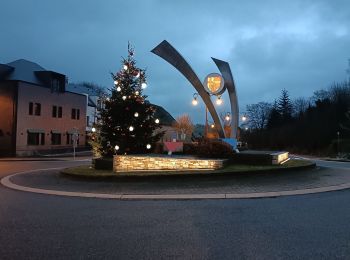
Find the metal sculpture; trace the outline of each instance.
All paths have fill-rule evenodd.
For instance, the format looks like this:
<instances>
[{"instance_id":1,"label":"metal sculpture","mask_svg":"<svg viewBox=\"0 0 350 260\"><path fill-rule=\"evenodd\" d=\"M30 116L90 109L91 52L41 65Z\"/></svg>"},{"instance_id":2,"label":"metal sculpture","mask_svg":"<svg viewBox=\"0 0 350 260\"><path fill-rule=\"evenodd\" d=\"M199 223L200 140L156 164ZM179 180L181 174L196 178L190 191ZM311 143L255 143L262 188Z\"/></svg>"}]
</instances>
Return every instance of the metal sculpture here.
<instances>
[{"instance_id":1,"label":"metal sculpture","mask_svg":"<svg viewBox=\"0 0 350 260\"><path fill-rule=\"evenodd\" d=\"M231 107L231 113L232 117L231 122L231 133L230 137L236 139L237 139L237 132L239 120L239 111L237 95L235 85L231 71L229 64L226 62L212 57L212 59L217 66L221 74L224 79L225 85L225 87L228 91Z\"/></svg>"},{"instance_id":2,"label":"metal sculpture","mask_svg":"<svg viewBox=\"0 0 350 260\"><path fill-rule=\"evenodd\" d=\"M191 67L178 51L168 42L164 40L151 51L153 53L157 55L165 60L176 68L180 73L184 75L187 79L193 86L201 97L213 119L220 138L225 138L226 136L215 108L210 98L210 94L208 93L196 74ZM216 64L221 73L225 83L224 88L227 88L229 93L230 98L232 119L231 122L231 138L237 138L238 116L238 105L235 87L233 79L230 68L227 62L212 58Z\"/></svg>"}]
</instances>

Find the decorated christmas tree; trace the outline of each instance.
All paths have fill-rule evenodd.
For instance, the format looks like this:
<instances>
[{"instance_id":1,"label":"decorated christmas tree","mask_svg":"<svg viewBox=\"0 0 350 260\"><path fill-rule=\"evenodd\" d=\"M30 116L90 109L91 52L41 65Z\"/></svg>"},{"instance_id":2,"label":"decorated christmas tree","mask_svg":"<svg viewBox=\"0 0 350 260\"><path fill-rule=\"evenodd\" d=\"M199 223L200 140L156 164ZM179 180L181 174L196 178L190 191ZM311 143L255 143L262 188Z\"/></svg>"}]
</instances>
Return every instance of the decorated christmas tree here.
<instances>
[{"instance_id":1,"label":"decorated christmas tree","mask_svg":"<svg viewBox=\"0 0 350 260\"><path fill-rule=\"evenodd\" d=\"M112 75L114 83L110 98L106 99L104 107L101 112L99 123L96 128L96 135L93 146L94 150L98 150L101 156L111 156L114 154L126 154L145 153L151 151L157 141L162 137L163 133L157 130L160 126L159 119L154 117L155 109L146 98L148 97L141 92L147 87L145 71L137 67L134 57L134 50L128 43L128 54L127 58L123 58L121 66L121 70Z\"/></svg>"}]
</instances>

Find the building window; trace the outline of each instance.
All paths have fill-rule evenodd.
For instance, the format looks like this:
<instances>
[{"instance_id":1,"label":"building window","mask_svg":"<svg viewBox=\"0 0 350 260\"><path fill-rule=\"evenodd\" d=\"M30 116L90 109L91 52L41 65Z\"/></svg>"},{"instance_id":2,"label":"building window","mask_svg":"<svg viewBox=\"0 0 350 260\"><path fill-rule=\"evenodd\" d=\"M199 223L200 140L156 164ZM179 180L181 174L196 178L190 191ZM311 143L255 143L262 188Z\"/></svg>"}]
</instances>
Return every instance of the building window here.
<instances>
[{"instance_id":1,"label":"building window","mask_svg":"<svg viewBox=\"0 0 350 260\"><path fill-rule=\"evenodd\" d=\"M71 118L74 119L76 118L76 109L72 109Z\"/></svg>"},{"instance_id":2,"label":"building window","mask_svg":"<svg viewBox=\"0 0 350 260\"><path fill-rule=\"evenodd\" d=\"M72 144L72 134L67 133L66 136L66 144L68 145Z\"/></svg>"},{"instance_id":3,"label":"building window","mask_svg":"<svg viewBox=\"0 0 350 260\"><path fill-rule=\"evenodd\" d=\"M60 90L60 84L58 79L52 79L51 84L51 88L52 92L59 92Z\"/></svg>"},{"instance_id":4,"label":"building window","mask_svg":"<svg viewBox=\"0 0 350 260\"><path fill-rule=\"evenodd\" d=\"M52 117L57 117L57 106L52 106Z\"/></svg>"},{"instance_id":5,"label":"building window","mask_svg":"<svg viewBox=\"0 0 350 260\"><path fill-rule=\"evenodd\" d=\"M45 143L45 133L29 133L28 131L27 141L27 145L44 145Z\"/></svg>"},{"instance_id":6,"label":"building window","mask_svg":"<svg viewBox=\"0 0 350 260\"><path fill-rule=\"evenodd\" d=\"M59 133L51 133L51 144L54 145L60 145L61 143L61 134Z\"/></svg>"},{"instance_id":7,"label":"building window","mask_svg":"<svg viewBox=\"0 0 350 260\"><path fill-rule=\"evenodd\" d=\"M30 102L29 105L29 115L33 115L33 102Z\"/></svg>"},{"instance_id":8,"label":"building window","mask_svg":"<svg viewBox=\"0 0 350 260\"><path fill-rule=\"evenodd\" d=\"M62 118L62 107L58 106L52 106L52 117L55 117Z\"/></svg>"},{"instance_id":9,"label":"building window","mask_svg":"<svg viewBox=\"0 0 350 260\"><path fill-rule=\"evenodd\" d=\"M58 118L62 118L62 108L60 105L58 108Z\"/></svg>"},{"instance_id":10,"label":"building window","mask_svg":"<svg viewBox=\"0 0 350 260\"><path fill-rule=\"evenodd\" d=\"M71 116L72 120L73 119L79 120L80 118L80 109L72 109Z\"/></svg>"},{"instance_id":11,"label":"building window","mask_svg":"<svg viewBox=\"0 0 350 260\"><path fill-rule=\"evenodd\" d=\"M39 103L35 103L34 109L35 115L40 116L41 114L41 104Z\"/></svg>"}]
</instances>

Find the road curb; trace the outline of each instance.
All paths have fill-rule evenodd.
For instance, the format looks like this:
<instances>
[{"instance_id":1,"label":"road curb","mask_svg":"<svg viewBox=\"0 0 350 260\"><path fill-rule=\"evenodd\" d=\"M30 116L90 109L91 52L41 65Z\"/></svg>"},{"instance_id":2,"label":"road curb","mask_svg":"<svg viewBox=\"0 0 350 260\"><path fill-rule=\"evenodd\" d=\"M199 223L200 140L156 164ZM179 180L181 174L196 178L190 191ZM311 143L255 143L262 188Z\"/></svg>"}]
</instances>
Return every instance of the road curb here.
<instances>
[{"instance_id":1,"label":"road curb","mask_svg":"<svg viewBox=\"0 0 350 260\"><path fill-rule=\"evenodd\" d=\"M9 175L1 179L1 184L6 187L12 189L27 192L50 195L73 197L92 198L126 200L191 200L214 199L242 199L265 198L311 194L343 190L350 188L350 183L345 183L338 185L308 189L294 190L271 192L247 193L229 193L207 194L110 194L98 193L76 192L42 189L23 186L15 184L11 181L11 177L30 172L40 171L39 169L34 171L21 172L15 174Z\"/></svg>"}]
</instances>

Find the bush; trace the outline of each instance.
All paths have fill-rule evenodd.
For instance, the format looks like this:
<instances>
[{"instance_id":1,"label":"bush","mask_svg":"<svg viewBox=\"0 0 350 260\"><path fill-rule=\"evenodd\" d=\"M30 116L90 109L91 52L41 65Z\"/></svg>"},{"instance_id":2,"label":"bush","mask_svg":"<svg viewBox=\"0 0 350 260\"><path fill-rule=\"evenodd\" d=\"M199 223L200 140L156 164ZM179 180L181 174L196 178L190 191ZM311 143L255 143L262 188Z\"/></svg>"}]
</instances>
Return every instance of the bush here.
<instances>
[{"instance_id":1,"label":"bush","mask_svg":"<svg viewBox=\"0 0 350 260\"><path fill-rule=\"evenodd\" d=\"M265 153L257 154L252 154L240 153L236 153L232 158L232 162L234 162L240 164L259 165L271 165L272 163L272 156L269 154L268 153L264 154Z\"/></svg>"},{"instance_id":2,"label":"bush","mask_svg":"<svg viewBox=\"0 0 350 260\"><path fill-rule=\"evenodd\" d=\"M199 143L197 149L197 154L199 157L208 158L232 158L235 153L233 150L232 146L222 141L216 140L211 140L205 139Z\"/></svg>"},{"instance_id":3,"label":"bush","mask_svg":"<svg viewBox=\"0 0 350 260\"><path fill-rule=\"evenodd\" d=\"M158 142L156 143L155 143L154 147L153 152L157 154L162 154L164 150L163 143Z\"/></svg>"},{"instance_id":4,"label":"bush","mask_svg":"<svg viewBox=\"0 0 350 260\"><path fill-rule=\"evenodd\" d=\"M93 159L93 165L95 169L102 170L113 170L113 158L107 157L100 157L102 158L97 158Z\"/></svg>"},{"instance_id":5,"label":"bush","mask_svg":"<svg viewBox=\"0 0 350 260\"><path fill-rule=\"evenodd\" d=\"M196 142L194 143L184 143L183 146L183 154L190 155L196 155L198 151L198 143Z\"/></svg>"}]
</instances>

